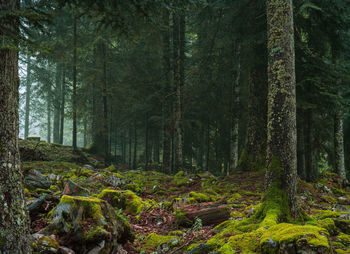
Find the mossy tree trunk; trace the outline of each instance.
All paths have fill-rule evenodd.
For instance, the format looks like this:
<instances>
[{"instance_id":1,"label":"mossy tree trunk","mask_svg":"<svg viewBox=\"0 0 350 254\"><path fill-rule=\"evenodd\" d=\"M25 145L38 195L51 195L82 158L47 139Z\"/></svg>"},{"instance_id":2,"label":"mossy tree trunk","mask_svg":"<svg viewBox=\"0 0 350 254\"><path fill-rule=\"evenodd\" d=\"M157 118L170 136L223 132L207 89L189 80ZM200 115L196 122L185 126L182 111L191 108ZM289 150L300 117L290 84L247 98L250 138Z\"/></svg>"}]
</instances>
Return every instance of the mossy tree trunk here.
<instances>
[{"instance_id":1,"label":"mossy tree trunk","mask_svg":"<svg viewBox=\"0 0 350 254\"><path fill-rule=\"evenodd\" d=\"M297 132L296 125L295 62L292 0L267 0L268 48L268 93L267 156L266 189L263 203L267 204L273 200L279 206L288 206L285 213L295 217L299 214L299 210L296 197L297 185ZM287 214L279 214L278 217L286 215ZM277 195L281 199L276 199Z\"/></svg>"},{"instance_id":2,"label":"mossy tree trunk","mask_svg":"<svg viewBox=\"0 0 350 254\"><path fill-rule=\"evenodd\" d=\"M24 193L23 176L21 172L20 161L18 146L18 103L19 97L18 52L13 49L13 45L9 47L3 44L0 50L0 253L11 253L15 254L20 253L31 253L31 248L29 234L29 217L26 210ZM19 34L19 20L10 15L2 15L0 18L0 36L5 39L8 34ZM2 14L19 9L19 1L15 0L0 0L0 10Z\"/></svg>"}]
</instances>

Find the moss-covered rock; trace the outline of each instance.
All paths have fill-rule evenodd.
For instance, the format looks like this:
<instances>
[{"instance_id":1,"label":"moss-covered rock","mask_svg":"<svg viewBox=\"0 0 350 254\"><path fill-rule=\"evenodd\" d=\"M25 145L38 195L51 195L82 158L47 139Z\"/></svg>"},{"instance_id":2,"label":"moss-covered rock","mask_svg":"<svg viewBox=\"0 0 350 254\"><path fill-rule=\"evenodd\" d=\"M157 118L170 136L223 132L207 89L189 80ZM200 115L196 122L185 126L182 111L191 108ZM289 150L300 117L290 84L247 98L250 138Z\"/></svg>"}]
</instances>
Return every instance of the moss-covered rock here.
<instances>
[{"instance_id":1,"label":"moss-covered rock","mask_svg":"<svg viewBox=\"0 0 350 254\"><path fill-rule=\"evenodd\" d=\"M106 241L106 249L118 242L123 242L134 239L133 238L130 225L123 219L118 216L113 208L105 201L97 198L87 197L75 197L64 195L57 206L50 214L51 218L51 224L43 231L51 234L53 233L59 236L59 238L63 245L74 246L75 250L82 248L86 248L96 242Z\"/></svg>"},{"instance_id":2,"label":"moss-covered rock","mask_svg":"<svg viewBox=\"0 0 350 254\"><path fill-rule=\"evenodd\" d=\"M114 207L121 209L123 209L131 213L137 214L141 212L145 208L149 207L149 203L145 202L138 196L133 192L129 190L121 191L114 190L110 189L104 189L98 196L98 198L105 200L111 204Z\"/></svg>"},{"instance_id":3,"label":"moss-covered rock","mask_svg":"<svg viewBox=\"0 0 350 254\"><path fill-rule=\"evenodd\" d=\"M187 203L190 204L205 202L210 202L216 200L210 195L209 195L202 193L192 191L188 194L189 198L187 199Z\"/></svg>"},{"instance_id":4,"label":"moss-covered rock","mask_svg":"<svg viewBox=\"0 0 350 254\"><path fill-rule=\"evenodd\" d=\"M41 234L35 234L33 235L34 241L32 245L34 253L41 253L54 254L59 253L59 248L60 248L59 244L55 238Z\"/></svg>"},{"instance_id":5,"label":"moss-covered rock","mask_svg":"<svg viewBox=\"0 0 350 254\"><path fill-rule=\"evenodd\" d=\"M291 249L295 249L300 252L309 253L331 253L331 251L328 239L328 234L327 230L319 227L307 225L303 226L285 223L281 223L271 227L263 233L260 240L261 252L270 254L275 253L289 253L288 250Z\"/></svg>"},{"instance_id":6,"label":"moss-covered rock","mask_svg":"<svg viewBox=\"0 0 350 254\"><path fill-rule=\"evenodd\" d=\"M149 234L145 240L145 245L141 248L145 250L150 249L156 249L164 244L166 244L168 248L176 246L179 242L179 238L178 236L166 235L160 235L153 233Z\"/></svg>"}]
</instances>

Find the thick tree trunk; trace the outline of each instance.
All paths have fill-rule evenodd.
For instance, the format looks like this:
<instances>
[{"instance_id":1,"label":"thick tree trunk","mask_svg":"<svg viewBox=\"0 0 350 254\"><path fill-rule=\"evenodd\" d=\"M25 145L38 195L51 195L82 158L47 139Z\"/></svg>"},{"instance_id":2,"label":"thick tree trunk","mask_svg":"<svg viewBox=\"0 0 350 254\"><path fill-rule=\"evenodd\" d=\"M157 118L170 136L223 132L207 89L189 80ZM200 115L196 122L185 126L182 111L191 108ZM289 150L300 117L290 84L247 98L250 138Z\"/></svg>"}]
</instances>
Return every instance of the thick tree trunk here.
<instances>
[{"instance_id":1,"label":"thick tree trunk","mask_svg":"<svg viewBox=\"0 0 350 254\"><path fill-rule=\"evenodd\" d=\"M18 103L19 97L18 52L12 49L13 47L6 48L5 45L0 50L0 253L26 253L31 253L31 245L29 236L29 219L25 204L23 177L21 170L18 146ZM20 31L18 29L19 21L15 18L1 15L0 20L0 36L5 38L9 34L16 34ZM0 11L5 13L19 9L19 1L15 0L0 0Z\"/></svg>"},{"instance_id":2,"label":"thick tree trunk","mask_svg":"<svg viewBox=\"0 0 350 254\"><path fill-rule=\"evenodd\" d=\"M54 94L54 113L53 132L53 142L55 143L59 143L60 122L61 102L61 70L62 72L61 64L56 63L56 76Z\"/></svg>"},{"instance_id":3,"label":"thick tree trunk","mask_svg":"<svg viewBox=\"0 0 350 254\"><path fill-rule=\"evenodd\" d=\"M228 176L230 174L228 173L235 171L237 166L238 160L238 142L239 120L239 107L240 99L239 95L240 69L240 45L236 45L235 56L237 59L237 66L235 69L233 77L232 88L231 112L231 119L230 142L230 168L227 172Z\"/></svg>"},{"instance_id":4,"label":"thick tree trunk","mask_svg":"<svg viewBox=\"0 0 350 254\"><path fill-rule=\"evenodd\" d=\"M267 129L268 133L267 142L267 158L266 189L264 199L264 204L269 204L269 202L274 202L280 207L287 206L286 212L295 217L299 215L299 210L296 197L297 187L297 147L296 110L295 79L295 63L293 21L293 9L292 0L267 0L268 47L268 122ZM271 208L266 205L267 213L271 212ZM285 216L285 214L277 214L277 216ZM276 194L280 196L280 199L276 198Z\"/></svg>"},{"instance_id":5,"label":"thick tree trunk","mask_svg":"<svg viewBox=\"0 0 350 254\"><path fill-rule=\"evenodd\" d=\"M30 118L29 120L30 113L30 108L31 90L31 59L29 53L27 56L27 67L26 86L26 93L25 112L25 132L24 136L26 139L29 135Z\"/></svg>"},{"instance_id":6,"label":"thick tree trunk","mask_svg":"<svg viewBox=\"0 0 350 254\"><path fill-rule=\"evenodd\" d=\"M77 149L77 19L78 18L74 17L73 32L73 90L72 101L73 121L72 142L73 149Z\"/></svg>"},{"instance_id":7,"label":"thick tree trunk","mask_svg":"<svg viewBox=\"0 0 350 254\"><path fill-rule=\"evenodd\" d=\"M346 174L344 156L344 142L343 121L343 114L342 110L338 110L335 115L334 120L334 140L335 160L335 170L338 175L343 179L345 180L346 178Z\"/></svg>"},{"instance_id":8,"label":"thick tree trunk","mask_svg":"<svg viewBox=\"0 0 350 254\"><path fill-rule=\"evenodd\" d=\"M182 134L183 136L182 129L182 124L181 93L181 54L180 46L181 48L180 37L180 27L181 19L179 14L175 13L173 17L173 34L174 66L174 84L175 88L174 107L174 115L175 121L174 125L175 137L175 170L181 170L183 167L183 155Z\"/></svg>"},{"instance_id":9,"label":"thick tree trunk","mask_svg":"<svg viewBox=\"0 0 350 254\"><path fill-rule=\"evenodd\" d=\"M65 109L65 101L66 91L65 76L66 70L64 65L63 68L62 74L61 89L61 104L60 121L60 132L59 143L62 144L63 144L64 133L64 129Z\"/></svg>"}]
</instances>

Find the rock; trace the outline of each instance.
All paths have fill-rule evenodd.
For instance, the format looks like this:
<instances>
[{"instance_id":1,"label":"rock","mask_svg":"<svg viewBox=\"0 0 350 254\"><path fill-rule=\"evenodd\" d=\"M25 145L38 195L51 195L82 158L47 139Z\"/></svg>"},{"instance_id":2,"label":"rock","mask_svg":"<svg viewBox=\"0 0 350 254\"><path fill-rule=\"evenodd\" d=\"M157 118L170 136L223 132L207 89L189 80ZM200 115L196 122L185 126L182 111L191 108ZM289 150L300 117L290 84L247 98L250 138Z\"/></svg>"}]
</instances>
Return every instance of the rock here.
<instances>
[{"instance_id":1,"label":"rock","mask_svg":"<svg viewBox=\"0 0 350 254\"><path fill-rule=\"evenodd\" d=\"M37 188L48 189L51 185L51 180L47 177L42 174L37 170L31 170L25 178L25 185L32 186L30 187Z\"/></svg>"},{"instance_id":2,"label":"rock","mask_svg":"<svg viewBox=\"0 0 350 254\"><path fill-rule=\"evenodd\" d=\"M93 171L95 168L92 166L88 164L84 165L81 169L82 170L89 170Z\"/></svg>"},{"instance_id":3,"label":"rock","mask_svg":"<svg viewBox=\"0 0 350 254\"><path fill-rule=\"evenodd\" d=\"M50 225L42 231L47 234L51 234L54 232L59 237L61 245L68 246L74 246L73 250L78 251L85 248L88 250L97 246L93 244L104 242L104 248L108 249L114 246L118 243L123 243L127 241L132 241L134 237L131 231L131 228L128 222L124 219L118 216L112 206L103 200L97 198L79 197L75 197L64 195L55 209L51 213L52 220Z\"/></svg>"},{"instance_id":4,"label":"rock","mask_svg":"<svg viewBox=\"0 0 350 254\"><path fill-rule=\"evenodd\" d=\"M40 142L41 138L39 137L33 136L28 137L26 138L27 140Z\"/></svg>"},{"instance_id":5,"label":"rock","mask_svg":"<svg viewBox=\"0 0 350 254\"><path fill-rule=\"evenodd\" d=\"M49 207L49 203L52 202L58 203L59 200L55 197L51 195L48 194L48 195L41 196L35 200L27 206L27 211L28 209L31 218L33 218L36 214L48 212L47 207Z\"/></svg>"},{"instance_id":6,"label":"rock","mask_svg":"<svg viewBox=\"0 0 350 254\"><path fill-rule=\"evenodd\" d=\"M346 220L340 219L333 219L334 222L336 227L342 232L346 234L350 234L350 222L347 218Z\"/></svg>"},{"instance_id":7,"label":"rock","mask_svg":"<svg viewBox=\"0 0 350 254\"><path fill-rule=\"evenodd\" d=\"M208 245L204 244L200 244L200 245L190 251L188 254L208 254L210 253L210 249Z\"/></svg>"},{"instance_id":8,"label":"rock","mask_svg":"<svg viewBox=\"0 0 350 254\"><path fill-rule=\"evenodd\" d=\"M75 252L73 250L66 247L60 246L59 250L59 254L75 254Z\"/></svg>"},{"instance_id":9,"label":"rock","mask_svg":"<svg viewBox=\"0 0 350 254\"><path fill-rule=\"evenodd\" d=\"M39 252L37 253L41 253L54 254L59 253L59 249L60 247L56 239L50 236L48 236L41 234L35 233L37 234L33 234L34 242L33 246L35 251Z\"/></svg>"},{"instance_id":10,"label":"rock","mask_svg":"<svg viewBox=\"0 0 350 254\"><path fill-rule=\"evenodd\" d=\"M104 249L105 245L105 241L103 241L101 242L87 253L88 254L98 254Z\"/></svg>"},{"instance_id":11,"label":"rock","mask_svg":"<svg viewBox=\"0 0 350 254\"><path fill-rule=\"evenodd\" d=\"M342 205L350 205L350 198L343 197L339 197L338 200L338 202Z\"/></svg>"},{"instance_id":12,"label":"rock","mask_svg":"<svg viewBox=\"0 0 350 254\"><path fill-rule=\"evenodd\" d=\"M69 179L66 184L63 191L63 195L78 196L89 196L89 190L86 189L77 184L70 179Z\"/></svg>"},{"instance_id":13,"label":"rock","mask_svg":"<svg viewBox=\"0 0 350 254\"><path fill-rule=\"evenodd\" d=\"M332 211L341 212L350 212L350 209L342 205L338 204L337 204L332 207Z\"/></svg>"}]
</instances>

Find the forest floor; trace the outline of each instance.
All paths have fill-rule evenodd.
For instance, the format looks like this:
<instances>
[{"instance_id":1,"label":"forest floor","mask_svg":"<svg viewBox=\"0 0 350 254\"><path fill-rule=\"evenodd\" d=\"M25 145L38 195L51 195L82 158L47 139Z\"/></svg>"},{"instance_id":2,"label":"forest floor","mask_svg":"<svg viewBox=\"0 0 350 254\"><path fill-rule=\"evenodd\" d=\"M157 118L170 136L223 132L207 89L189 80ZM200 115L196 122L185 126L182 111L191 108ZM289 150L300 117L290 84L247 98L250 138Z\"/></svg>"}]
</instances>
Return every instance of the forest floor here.
<instances>
[{"instance_id":1,"label":"forest floor","mask_svg":"<svg viewBox=\"0 0 350 254\"><path fill-rule=\"evenodd\" d=\"M341 188L341 181L335 174L325 173L317 183L298 182L298 199L303 209L308 215L305 221L294 224L281 223L270 227L262 227L253 216L260 207L264 180L264 172L238 172L230 176L216 177L209 172L187 173L181 171L174 175L168 175L154 171L128 170L123 166L103 168L100 159L83 151L73 152L70 147L25 141L21 141L22 167L25 179L25 192L27 205L31 219L31 231L34 240L33 245L34 253L193 253L350 253L350 191Z\"/></svg>"}]
</instances>

